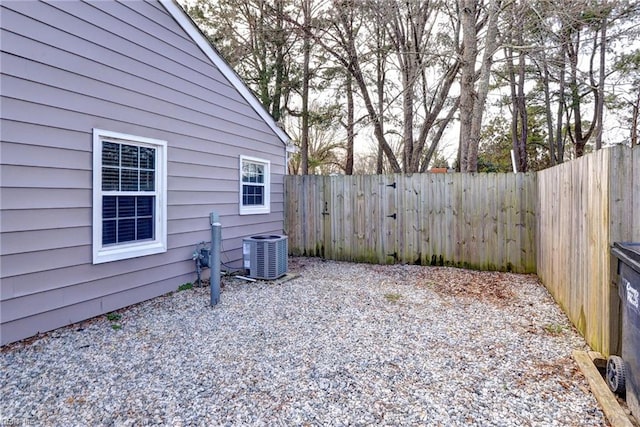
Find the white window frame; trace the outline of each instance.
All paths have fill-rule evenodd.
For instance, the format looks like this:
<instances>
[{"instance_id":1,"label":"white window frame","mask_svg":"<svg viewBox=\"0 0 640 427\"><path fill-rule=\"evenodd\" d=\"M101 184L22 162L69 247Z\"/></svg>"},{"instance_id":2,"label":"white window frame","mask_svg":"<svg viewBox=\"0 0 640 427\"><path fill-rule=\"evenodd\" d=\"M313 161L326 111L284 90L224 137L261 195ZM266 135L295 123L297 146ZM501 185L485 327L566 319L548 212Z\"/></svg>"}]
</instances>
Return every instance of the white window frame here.
<instances>
[{"instance_id":1,"label":"white window frame","mask_svg":"<svg viewBox=\"0 0 640 427\"><path fill-rule=\"evenodd\" d=\"M264 159L241 155L239 162L239 215L266 214L270 213L270 194L271 190L270 185L270 161ZM243 205L243 166L244 162L264 165L265 170L264 175L264 200L262 205Z\"/></svg>"},{"instance_id":2,"label":"white window frame","mask_svg":"<svg viewBox=\"0 0 640 427\"><path fill-rule=\"evenodd\" d=\"M93 128L93 135L93 264L97 264L143 256L166 252L167 248L167 141ZM154 148L156 150L155 191L151 193L155 196L154 216L154 239L150 240L103 246L103 202L103 196L117 194L130 195L151 194L146 192L102 191L102 145L103 141Z\"/></svg>"}]
</instances>

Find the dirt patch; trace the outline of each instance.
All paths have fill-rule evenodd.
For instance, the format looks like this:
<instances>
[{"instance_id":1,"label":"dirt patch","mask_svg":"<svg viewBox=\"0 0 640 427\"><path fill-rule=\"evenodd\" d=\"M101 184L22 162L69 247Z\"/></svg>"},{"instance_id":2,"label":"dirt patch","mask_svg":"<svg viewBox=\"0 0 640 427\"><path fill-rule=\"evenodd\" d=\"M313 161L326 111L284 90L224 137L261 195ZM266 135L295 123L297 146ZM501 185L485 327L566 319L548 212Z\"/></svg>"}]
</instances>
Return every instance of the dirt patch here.
<instances>
[{"instance_id":1,"label":"dirt patch","mask_svg":"<svg viewBox=\"0 0 640 427\"><path fill-rule=\"evenodd\" d=\"M509 305L517 299L513 288L522 280L531 280L528 276L497 272L485 272L446 267L434 267L426 268L419 270L419 275L416 285L427 286L442 297L453 297L485 302L501 306Z\"/></svg>"},{"instance_id":2,"label":"dirt patch","mask_svg":"<svg viewBox=\"0 0 640 427\"><path fill-rule=\"evenodd\" d=\"M445 297L452 297L486 302L500 306L511 305L517 298L514 290L520 282L535 280L534 276L499 272L487 272L461 269L450 267L430 267L406 265L372 265L371 270L378 277L401 283L405 283L417 286L428 287L439 295Z\"/></svg>"}]
</instances>

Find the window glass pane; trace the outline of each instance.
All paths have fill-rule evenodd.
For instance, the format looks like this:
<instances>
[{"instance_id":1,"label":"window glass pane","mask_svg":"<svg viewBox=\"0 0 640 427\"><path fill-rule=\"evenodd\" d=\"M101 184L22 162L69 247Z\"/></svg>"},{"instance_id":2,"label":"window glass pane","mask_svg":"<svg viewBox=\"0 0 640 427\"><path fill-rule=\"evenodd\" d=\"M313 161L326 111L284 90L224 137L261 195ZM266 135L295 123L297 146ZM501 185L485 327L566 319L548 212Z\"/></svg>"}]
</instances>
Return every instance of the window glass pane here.
<instances>
[{"instance_id":1,"label":"window glass pane","mask_svg":"<svg viewBox=\"0 0 640 427\"><path fill-rule=\"evenodd\" d=\"M263 196L262 191L258 192L254 195L254 205L262 205L264 204L263 200Z\"/></svg>"},{"instance_id":2,"label":"window glass pane","mask_svg":"<svg viewBox=\"0 0 640 427\"><path fill-rule=\"evenodd\" d=\"M148 239L153 239L153 222L152 218L142 218L137 220L137 240Z\"/></svg>"},{"instance_id":3,"label":"window glass pane","mask_svg":"<svg viewBox=\"0 0 640 427\"><path fill-rule=\"evenodd\" d=\"M116 220L107 220L103 221L102 234L102 244L105 245L112 244L116 243Z\"/></svg>"},{"instance_id":4,"label":"window glass pane","mask_svg":"<svg viewBox=\"0 0 640 427\"><path fill-rule=\"evenodd\" d=\"M102 191L119 191L119 170L116 168L103 167L102 172Z\"/></svg>"},{"instance_id":5,"label":"window glass pane","mask_svg":"<svg viewBox=\"0 0 640 427\"><path fill-rule=\"evenodd\" d=\"M137 216L153 216L155 197L149 197L146 196L142 197L137 197Z\"/></svg>"},{"instance_id":6,"label":"window glass pane","mask_svg":"<svg viewBox=\"0 0 640 427\"><path fill-rule=\"evenodd\" d=\"M148 171L140 170L140 191L155 191L155 171Z\"/></svg>"},{"instance_id":7,"label":"window glass pane","mask_svg":"<svg viewBox=\"0 0 640 427\"><path fill-rule=\"evenodd\" d=\"M119 243L123 242L127 242L135 240L135 219L126 219L118 221L117 234L117 242Z\"/></svg>"},{"instance_id":8,"label":"window glass pane","mask_svg":"<svg viewBox=\"0 0 640 427\"><path fill-rule=\"evenodd\" d=\"M138 191L138 170L132 169L121 169L121 191Z\"/></svg>"},{"instance_id":9,"label":"window glass pane","mask_svg":"<svg viewBox=\"0 0 640 427\"><path fill-rule=\"evenodd\" d=\"M118 199L118 218L122 218L133 217L135 216L135 197L131 196L119 196Z\"/></svg>"},{"instance_id":10,"label":"window glass pane","mask_svg":"<svg viewBox=\"0 0 640 427\"><path fill-rule=\"evenodd\" d=\"M139 167L145 169L155 169L155 149L151 148L144 147L140 147L140 163Z\"/></svg>"},{"instance_id":11,"label":"window glass pane","mask_svg":"<svg viewBox=\"0 0 640 427\"><path fill-rule=\"evenodd\" d=\"M243 205L247 205L249 204L248 193L248 186L244 185L243 184L242 191L242 203Z\"/></svg>"},{"instance_id":12,"label":"window glass pane","mask_svg":"<svg viewBox=\"0 0 640 427\"><path fill-rule=\"evenodd\" d=\"M115 218L116 216L116 197L114 196L106 196L104 197L103 198L103 218Z\"/></svg>"},{"instance_id":13,"label":"window glass pane","mask_svg":"<svg viewBox=\"0 0 640 427\"><path fill-rule=\"evenodd\" d=\"M260 186L248 185L243 185L243 205L250 206L263 205L263 201L264 187Z\"/></svg>"},{"instance_id":14,"label":"window glass pane","mask_svg":"<svg viewBox=\"0 0 640 427\"><path fill-rule=\"evenodd\" d=\"M265 165L260 163L254 163L246 161L247 162L243 162L242 169L242 182L263 184L265 181Z\"/></svg>"},{"instance_id":15,"label":"window glass pane","mask_svg":"<svg viewBox=\"0 0 640 427\"><path fill-rule=\"evenodd\" d=\"M108 166L119 166L119 144L112 143L108 142L103 142L102 147L102 164Z\"/></svg>"},{"instance_id":16,"label":"window glass pane","mask_svg":"<svg viewBox=\"0 0 640 427\"><path fill-rule=\"evenodd\" d=\"M138 160L138 152L139 148L137 146L125 145L121 145L121 166L126 167L132 167L137 168L139 167Z\"/></svg>"}]
</instances>

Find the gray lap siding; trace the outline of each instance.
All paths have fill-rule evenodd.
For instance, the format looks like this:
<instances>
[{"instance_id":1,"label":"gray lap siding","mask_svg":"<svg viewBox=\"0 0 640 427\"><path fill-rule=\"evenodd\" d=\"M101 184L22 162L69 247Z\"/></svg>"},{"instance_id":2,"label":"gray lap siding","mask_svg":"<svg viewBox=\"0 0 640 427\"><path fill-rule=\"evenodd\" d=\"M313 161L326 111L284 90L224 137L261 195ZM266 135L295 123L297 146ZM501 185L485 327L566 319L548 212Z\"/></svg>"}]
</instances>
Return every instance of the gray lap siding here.
<instances>
[{"instance_id":1,"label":"gray lap siding","mask_svg":"<svg viewBox=\"0 0 640 427\"><path fill-rule=\"evenodd\" d=\"M283 228L283 178L285 171L284 143L158 2L37 2L2 1L1 92L2 123L0 157L0 264L0 340L4 344L166 293L195 278L191 254L197 242L209 239L209 212L218 211L223 225L223 260L240 268L242 238L252 234L281 233ZM167 249L165 253L96 265L92 265L92 128L103 129L167 141ZM251 155L271 162L271 214L239 216L239 155Z\"/></svg>"}]
</instances>

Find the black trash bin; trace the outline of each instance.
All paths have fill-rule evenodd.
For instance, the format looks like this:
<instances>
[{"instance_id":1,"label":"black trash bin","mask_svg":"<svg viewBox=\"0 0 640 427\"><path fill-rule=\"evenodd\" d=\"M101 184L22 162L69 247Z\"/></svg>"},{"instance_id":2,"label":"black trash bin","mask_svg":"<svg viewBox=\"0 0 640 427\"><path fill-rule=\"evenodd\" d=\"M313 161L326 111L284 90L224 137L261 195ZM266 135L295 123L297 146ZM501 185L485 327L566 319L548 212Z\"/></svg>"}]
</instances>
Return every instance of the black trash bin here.
<instances>
[{"instance_id":1,"label":"black trash bin","mask_svg":"<svg viewBox=\"0 0 640 427\"><path fill-rule=\"evenodd\" d=\"M615 242L611 252L618 260L618 291L622 304L622 338L621 359L617 356L610 356L607 365L607 380L613 391L626 391L626 398L629 408L636 418L640 418L640 406L639 402L640 392L640 243L619 243Z\"/></svg>"}]
</instances>

